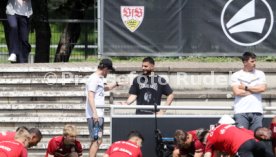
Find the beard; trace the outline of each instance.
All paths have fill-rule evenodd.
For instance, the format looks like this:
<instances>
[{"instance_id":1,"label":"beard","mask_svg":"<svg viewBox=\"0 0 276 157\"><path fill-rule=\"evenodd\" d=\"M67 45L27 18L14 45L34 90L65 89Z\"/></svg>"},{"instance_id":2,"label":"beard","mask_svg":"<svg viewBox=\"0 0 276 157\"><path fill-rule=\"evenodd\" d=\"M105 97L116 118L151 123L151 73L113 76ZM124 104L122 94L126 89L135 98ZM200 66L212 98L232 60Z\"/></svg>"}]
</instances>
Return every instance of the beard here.
<instances>
[{"instance_id":1,"label":"beard","mask_svg":"<svg viewBox=\"0 0 276 157\"><path fill-rule=\"evenodd\" d=\"M152 70L143 70L143 74L146 75L150 75L152 72Z\"/></svg>"}]
</instances>

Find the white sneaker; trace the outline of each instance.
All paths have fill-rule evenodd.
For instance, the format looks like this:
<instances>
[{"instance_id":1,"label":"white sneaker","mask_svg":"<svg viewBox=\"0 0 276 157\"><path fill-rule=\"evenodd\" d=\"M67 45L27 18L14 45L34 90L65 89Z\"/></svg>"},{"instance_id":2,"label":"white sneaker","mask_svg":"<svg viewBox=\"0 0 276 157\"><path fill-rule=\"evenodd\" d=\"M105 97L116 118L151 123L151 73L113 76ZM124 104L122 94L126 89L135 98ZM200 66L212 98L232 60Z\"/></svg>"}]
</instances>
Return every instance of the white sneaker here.
<instances>
[{"instance_id":1,"label":"white sneaker","mask_svg":"<svg viewBox=\"0 0 276 157\"><path fill-rule=\"evenodd\" d=\"M8 61L15 62L16 62L16 55L13 53L9 56Z\"/></svg>"}]
</instances>

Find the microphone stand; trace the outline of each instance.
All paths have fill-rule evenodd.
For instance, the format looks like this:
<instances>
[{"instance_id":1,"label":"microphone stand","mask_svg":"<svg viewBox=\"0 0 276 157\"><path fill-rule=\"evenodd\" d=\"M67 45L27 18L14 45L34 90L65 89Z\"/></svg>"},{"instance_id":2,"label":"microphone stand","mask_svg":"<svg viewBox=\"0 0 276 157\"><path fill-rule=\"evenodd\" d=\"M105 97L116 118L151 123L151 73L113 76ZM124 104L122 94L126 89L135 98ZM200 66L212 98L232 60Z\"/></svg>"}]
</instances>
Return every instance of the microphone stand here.
<instances>
[{"instance_id":1,"label":"microphone stand","mask_svg":"<svg viewBox=\"0 0 276 157\"><path fill-rule=\"evenodd\" d=\"M168 147L168 144L170 144L174 143L174 138L164 137L162 136L161 132L158 128L157 117L157 104L154 104L155 123L155 137L156 145L155 149L157 157L167 157L171 156L172 152L173 151L169 152L168 152L164 150L164 146Z\"/></svg>"},{"instance_id":2,"label":"microphone stand","mask_svg":"<svg viewBox=\"0 0 276 157\"><path fill-rule=\"evenodd\" d=\"M160 151L162 146L160 142L161 142L162 138L160 130L158 129L157 120L157 105L158 104L154 103L154 113L155 117L154 115L155 125L155 129L154 131L155 135L155 139L156 145L155 149L157 157L163 157L163 153L164 152Z\"/></svg>"},{"instance_id":3,"label":"microphone stand","mask_svg":"<svg viewBox=\"0 0 276 157\"><path fill-rule=\"evenodd\" d=\"M159 130L158 129L157 124L157 105L158 104L154 103L154 107L155 121L155 131Z\"/></svg>"}]
</instances>

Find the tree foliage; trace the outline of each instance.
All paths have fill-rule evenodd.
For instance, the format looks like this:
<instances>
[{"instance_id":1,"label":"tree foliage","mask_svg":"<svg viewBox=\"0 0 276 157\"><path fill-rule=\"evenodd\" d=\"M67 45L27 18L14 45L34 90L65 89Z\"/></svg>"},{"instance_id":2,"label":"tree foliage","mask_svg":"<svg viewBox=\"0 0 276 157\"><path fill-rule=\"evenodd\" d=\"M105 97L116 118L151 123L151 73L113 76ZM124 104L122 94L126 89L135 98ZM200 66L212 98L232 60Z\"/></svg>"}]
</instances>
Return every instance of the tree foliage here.
<instances>
[{"instance_id":1,"label":"tree foliage","mask_svg":"<svg viewBox=\"0 0 276 157\"><path fill-rule=\"evenodd\" d=\"M38 63L46 63L50 61L50 45L51 35L50 26L48 20L48 10L47 3L48 5L48 0L33 0L32 3L34 15L33 13L33 21L32 19L33 24L36 34L36 41L35 58L35 62Z\"/></svg>"},{"instance_id":2,"label":"tree foliage","mask_svg":"<svg viewBox=\"0 0 276 157\"><path fill-rule=\"evenodd\" d=\"M74 23L67 23L63 32L60 38L60 42L59 42L55 57L55 62L68 62L71 54L72 50L77 42L80 36L81 30L81 23L76 23L72 22ZM75 0L74 3L73 9L71 11L70 15L70 19L77 19L79 20L84 19L86 10L91 3L91 0Z\"/></svg>"}]
</instances>

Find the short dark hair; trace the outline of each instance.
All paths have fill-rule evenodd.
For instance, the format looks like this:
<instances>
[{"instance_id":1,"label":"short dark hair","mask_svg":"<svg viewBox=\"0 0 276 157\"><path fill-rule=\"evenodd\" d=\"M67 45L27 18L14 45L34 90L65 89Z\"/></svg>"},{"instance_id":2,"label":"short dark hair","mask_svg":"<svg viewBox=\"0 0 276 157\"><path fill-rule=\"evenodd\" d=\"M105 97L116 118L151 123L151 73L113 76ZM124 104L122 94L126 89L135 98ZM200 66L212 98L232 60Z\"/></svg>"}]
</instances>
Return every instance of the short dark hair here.
<instances>
[{"instance_id":1,"label":"short dark hair","mask_svg":"<svg viewBox=\"0 0 276 157\"><path fill-rule=\"evenodd\" d=\"M133 137L137 137L141 139L143 142L144 140L144 138L140 132L136 130L132 130L134 131L130 131L128 135L128 139L132 138Z\"/></svg>"},{"instance_id":2,"label":"short dark hair","mask_svg":"<svg viewBox=\"0 0 276 157\"><path fill-rule=\"evenodd\" d=\"M244 52L241 58L242 62L248 61L250 58L255 59L256 57L256 55L252 52Z\"/></svg>"},{"instance_id":3,"label":"short dark hair","mask_svg":"<svg viewBox=\"0 0 276 157\"><path fill-rule=\"evenodd\" d=\"M151 57L145 57L142 62L149 62L151 64L155 65L155 62L153 58Z\"/></svg>"},{"instance_id":4,"label":"short dark hair","mask_svg":"<svg viewBox=\"0 0 276 157\"><path fill-rule=\"evenodd\" d=\"M30 134L32 134L32 133L36 135L37 137L42 138L42 134L40 130L37 128L32 128L30 129L29 130Z\"/></svg>"}]
</instances>

